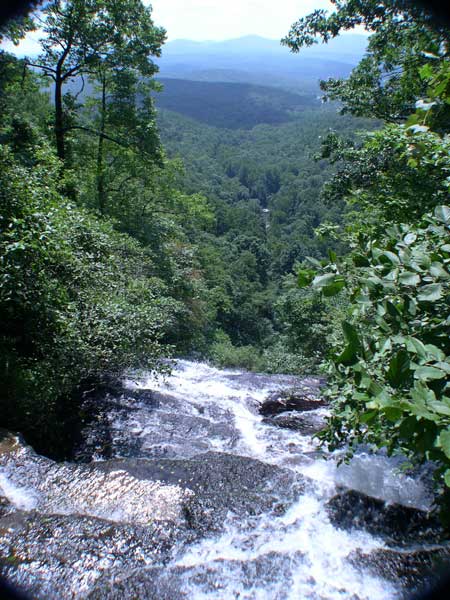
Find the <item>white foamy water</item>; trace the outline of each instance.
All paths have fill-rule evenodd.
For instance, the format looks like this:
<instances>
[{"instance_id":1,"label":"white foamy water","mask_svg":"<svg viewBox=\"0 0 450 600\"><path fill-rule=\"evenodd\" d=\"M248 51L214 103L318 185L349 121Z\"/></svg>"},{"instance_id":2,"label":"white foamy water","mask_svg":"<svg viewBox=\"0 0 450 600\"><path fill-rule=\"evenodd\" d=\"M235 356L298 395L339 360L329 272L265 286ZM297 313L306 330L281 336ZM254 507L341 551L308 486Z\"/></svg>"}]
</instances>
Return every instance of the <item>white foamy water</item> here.
<instances>
[{"instance_id":1,"label":"white foamy water","mask_svg":"<svg viewBox=\"0 0 450 600\"><path fill-rule=\"evenodd\" d=\"M148 389L167 393L183 402L191 414L195 411L214 423L223 422L233 424L237 432L236 444L233 453L278 463L289 460L289 453L293 448L304 452L313 451L318 445L308 437L303 437L292 431L267 426L263 422L263 418L258 412L258 405L272 392L286 388L296 383L296 378L289 376L274 376L258 375L235 370L221 370L202 363L180 360L169 378L149 378L139 381L127 380L126 385L132 389ZM229 440L217 440L211 440L216 449L230 451ZM145 435L145 430L141 428L138 432ZM306 386L312 380L306 380Z\"/></svg>"},{"instance_id":2,"label":"white foamy water","mask_svg":"<svg viewBox=\"0 0 450 600\"><path fill-rule=\"evenodd\" d=\"M208 366L203 363L192 363L188 361L179 361L178 366L170 378L164 380L160 379L156 380L151 378L139 383L128 382L129 386L144 389L151 389L169 393L178 399L192 403L194 407L198 405L203 408L209 404L222 413L233 418L235 426L239 433L240 449L252 456L263 456L266 451L266 443L257 433L257 426L262 417L248 407L251 401L262 401L269 390L255 388L251 390L244 388L230 378L241 373L237 371L221 371ZM213 420L218 418L212 416Z\"/></svg>"},{"instance_id":3,"label":"white foamy water","mask_svg":"<svg viewBox=\"0 0 450 600\"><path fill-rule=\"evenodd\" d=\"M22 510L32 510L38 505L38 498L35 490L25 487L16 485L10 481L6 474L0 471L0 495L2 495L13 505Z\"/></svg>"},{"instance_id":4,"label":"white foamy water","mask_svg":"<svg viewBox=\"0 0 450 600\"><path fill-rule=\"evenodd\" d=\"M198 362L179 361L172 375L165 380L149 379L127 383L132 388L153 390L169 394L212 421L224 419L234 427L238 440L227 448L227 440L218 440L215 445L218 449L254 458L299 472L311 479L310 489L300 496L283 516L264 515L248 520L229 517L222 535L204 540L187 550L174 565L187 569L185 590L193 600L211 598L225 600L235 598L253 600L335 599L386 600L398 597L398 591L393 584L354 566L349 560L359 551L365 553L385 547L382 540L362 531L343 531L331 525L324 504L336 491L337 485L341 484L392 502L402 502L421 508L429 508L430 499L422 482L400 473L397 463L383 456L358 455L350 464L339 467L333 459L326 461L317 456L317 443L311 436L266 424L256 407L271 392L291 385L296 382L290 377L247 374L237 371L223 371ZM269 582L247 575L262 562L280 564L279 575ZM323 416L326 411L319 408L316 415Z\"/></svg>"},{"instance_id":5,"label":"white foamy water","mask_svg":"<svg viewBox=\"0 0 450 600\"><path fill-rule=\"evenodd\" d=\"M281 510L268 509L273 503L261 504L262 509L235 514L226 505L222 533L210 533L192 545L179 545L164 568L167 576L179 578L182 597L194 600L394 600L400 597L400 586L370 573L358 564L358 556L385 548L383 539L360 530L345 531L334 526L327 513L326 504L341 485L392 502L428 509L431 500L423 481L400 472L398 460L361 453L347 465L337 466L338 456L331 456L325 461L316 441L311 435L274 425L263 418L258 409L261 402L271 393L294 386L310 395L318 392L318 380L278 375L260 375L234 370L220 370L203 363L178 361L171 375L165 378L146 377L126 382L128 391L108 405L107 425L111 446L106 458L94 443L92 455L105 463L86 465L55 462L37 455L27 446L13 443L0 460L0 493L19 509L52 515L84 515L140 526L155 522L183 520L183 503L195 493L178 485L181 480L168 484L136 476L120 467L128 461L107 464L108 458L141 459L161 459L194 460L198 466L204 453L216 452L257 459L266 465L246 460L246 464L255 465L255 490L258 486L262 466L272 488L267 490ZM86 598L89 586L79 588L79 581L95 582L104 567L93 558L90 566L68 569L77 576L67 598ZM310 425L320 423L328 411L322 408L307 413ZM285 481L286 488L274 489L274 481ZM257 502L266 489L258 488ZM107 559L117 567L120 560Z\"/></svg>"},{"instance_id":6,"label":"white foamy water","mask_svg":"<svg viewBox=\"0 0 450 600\"><path fill-rule=\"evenodd\" d=\"M383 547L382 542L362 532L347 532L337 529L331 525L319 497L305 493L284 516L277 519L262 516L250 531L231 521L225 533L217 539L207 540L188 551L176 564L183 567L206 567L208 571L216 571L218 581L228 581L227 588L205 593L189 581L187 588L191 598L238 598L270 600L274 598L283 598L295 600L302 598L353 598L355 594L360 600L391 599L397 596L395 588L389 583L369 575L350 565L347 558L359 548L367 552ZM258 587L257 581L250 589L236 576L234 565L238 562L250 563L265 560L276 560L275 556L285 558L289 564L289 572L284 575L282 581L273 580L273 587Z\"/></svg>"}]
</instances>

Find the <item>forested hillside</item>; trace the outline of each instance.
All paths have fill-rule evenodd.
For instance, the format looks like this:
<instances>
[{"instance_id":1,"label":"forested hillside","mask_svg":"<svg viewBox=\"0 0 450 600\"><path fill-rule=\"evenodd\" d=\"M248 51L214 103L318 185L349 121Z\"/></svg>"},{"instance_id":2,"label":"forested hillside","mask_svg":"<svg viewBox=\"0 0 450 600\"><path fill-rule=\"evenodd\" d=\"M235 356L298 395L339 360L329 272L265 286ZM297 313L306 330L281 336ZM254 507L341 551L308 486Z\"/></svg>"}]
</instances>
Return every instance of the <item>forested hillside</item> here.
<instances>
[{"instance_id":1,"label":"forested hillside","mask_svg":"<svg viewBox=\"0 0 450 600\"><path fill-rule=\"evenodd\" d=\"M214 230L204 234L205 247L202 251L205 273L213 290L216 304L216 330L213 344L206 352L223 365L245 365L250 368L276 370L282 366L284 370L296 372L312 368L312 357L322 354L325 346L326 328L324 322L319 323L316 338L306 342L308 357L303 356L298 344L304 325L302 319L311 320L326 312L323 304L308 301L301 306L295 302L305 293L291 289L289 273L309 255L320 259L326 257L329 244L315 235L315 230L322 222L341 223L344 207L343 201L327 205L321 200L320 189L334 171L327 160L320 159L321 141L331 129L350 139L357 138L359 130L377 126L375 121L339 116L335 107L318 106L293 116L290 122L278 126L259 125L250 130L237 130L205 126L200 120L188 119L174 112L159 111L158 121L164 146L170 156L183 158L185 173L182 183L187 193L200 192L206 196L215 213ZM232 109L222 112L224 120L229 115L232 123ZM343 245L335 242L335 249Z\"/></svg>"},{"instance_id":2,"label":"forested hillside","mask_svg":"<svg viewBox=\"0 0 450 600\"><path fill-rule=\"evenodd\" d=\"M157 80L163 85L163 91L155 96L156 106L165 109L172 110L212 126L230 129L251 129L261 123L278 124L293 120L298 113L317 105L319 101L313 93L292 93L276 88L237 83L207 82L162 78Z\"/></svg>"}]
</instances>

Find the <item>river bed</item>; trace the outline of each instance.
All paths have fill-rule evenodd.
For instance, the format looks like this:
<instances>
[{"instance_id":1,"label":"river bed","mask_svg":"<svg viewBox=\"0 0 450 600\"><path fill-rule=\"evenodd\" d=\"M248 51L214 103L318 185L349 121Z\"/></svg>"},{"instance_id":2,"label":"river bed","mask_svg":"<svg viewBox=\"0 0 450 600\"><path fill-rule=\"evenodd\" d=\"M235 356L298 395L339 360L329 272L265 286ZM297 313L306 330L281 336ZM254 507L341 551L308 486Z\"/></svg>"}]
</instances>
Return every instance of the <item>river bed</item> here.
<instances>
[{"instance_id":1,"label":"river bed","mask_svg":"<svg viewBox=\"0 0 450 600\"><path fill-rule=\"evenodd\" d=\"M140 377L126 379L123 390L106 398L96 420L87 427L76 453L77 461L58 463L38 455L18 437L6 436L0 446L0 567L3 576L35 599L94 599L132 598L162 600L192 599L243 600L391 600L405 597L422 581L415 560L425 560L436 541L429 531L419 545L406 537L393 542L387 527L341 526L330 514L330 501L351 489L398 506L427 511L432 501L427 478L401 473L398 461L361 452L347 465L337 466L339 455L325 458L312 434L320 427L328 409L322 407L304 414L301 427L280 426L259 414L259 406L270 393L292 387L313 398L320 395L319 379L219 370L204 363L178 361L170 378ZM414 557L412 570L404 567ZM369 510L380 510L375 503Z\"/></svg>"}]
</instances>

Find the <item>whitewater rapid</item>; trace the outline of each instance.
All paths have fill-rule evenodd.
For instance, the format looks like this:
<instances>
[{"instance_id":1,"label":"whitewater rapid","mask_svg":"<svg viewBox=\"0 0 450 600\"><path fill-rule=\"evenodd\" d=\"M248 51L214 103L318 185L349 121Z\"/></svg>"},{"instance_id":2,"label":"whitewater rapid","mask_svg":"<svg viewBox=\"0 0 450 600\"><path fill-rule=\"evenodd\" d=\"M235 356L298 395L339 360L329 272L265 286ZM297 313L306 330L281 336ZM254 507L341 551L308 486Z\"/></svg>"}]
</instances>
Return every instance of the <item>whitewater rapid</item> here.
<instances>
[{"instance_id":1,"label":"whitewater rapid","mask_svg":"<svg viewBox=\"0 0 450 600\"><path fill-rule=\"evenodd\" d=\"M311 436L265 424L263 418L257 411L257 406L271 392L295 385L309 391L318 384L314 379L299 380L293 377L257 375L235 370L220 370L203 363L179 361L171 377L165 380L150 378L136 382L129 379L127 385L132 388L149 389L167 393L186 403L186 410L206 416L213 422L232 421L238 437L209 439L210 449L236 453L297 471L311 478L315 484L291 506L286 514L278 518L262 516L249 526L231 517L222 536L201 542L177 560L177 565L216 571L220 585L216 592L203 591L190 580L187 584L191 599L213 598L222 599L243 598L269 600L280 597L295 600L302 598L357 598L371 600L385 600L397 597L397 590L387 581L374 577L350 564L347 558L359 550L366 552L384 547L383 541L363 532L348 532L335 528L330 522L324 507L327 501L341 484L391 502L398 502L426 509L430 507L431 497L422 482L399 472L394 461L381 456L358 455L350 465L337 466L338 458L325 461L318 453L318 441ZM249 591L241 584L239 564L263 558L273 553L288 558L290 565L287 573L277 581L259 587L256 582ZM129 427L145 439L146 431L145 415L134 416L132 423L117 422L117 430ZM319 418L326 415L327 410L322 408L314 411Z\"/></svg>"},{"instance_id":2,"label":"whitewater rapid","mask_svg":"<svg viewBox=\"0 0 450 600\"><path fill-rule=\"evenodd\" d=\"M170 519L192 492L178 492L176 470L181 461L201 469L203 456L207 466L215 456L255 461L255 490L260 468L273 469L287 474L267 488L272 496L279 498L277 510L241 511L225 507L220 528L190 542L176 543L158 571L158 581L176 582L178 592L148 593L149 569L159 564L146 560L126 574L107 575L108 584L100 583L110 569L119 568L120 557L104 559L101 568L94 562L78 561L85 571L91 565L92 573L67 576L67 598L113 598L114 581L119 582L126 596L133 597L124 582L144 578L142 598L192 599L244 600L393 600L401 597L401 588L397 582L380 577L356 563L355 556L385 550L385 539L360 530L343 530L332 524L326 509L327 502L344 486L386 500L427 510L431 502L428 488L422 479L401 473L398 462L383 456L373 456L362 452L347 465L337 466L338 456L326 457L313 436L300 431L274 426L258 412L259 405L270 393L292 387L310 394L319 394L319 380L312 378L301 379L290 376L253 374L237 370L221 370L203 363L179 360L169 377L128 376L122 393L105 410L103 427L108 431L108 452L96 441L97 429L91 428L86 434L93 461L87 466L67 463L59 465L25 450L15 459L0 465L0 493L14 506L27 514L67 515L85 519L93 517L126 524L127 532L135 525L132 535L153 518L152 503L157 502L161 522L164 518L164 503L175 502ZM141 480L140 470L164 463L175 469L169 485ZM38 593L46 589L50 599L53 589L35 564ZM14 571L17 581L33 581L32 566L23 571ZM307 415L320 426L326 414L326 409L320 408ZM75 521L69 525L75 533L80 525ZM88 583L77 589L80 580ZM121 546L129 544L127 537Z\"/></svg>"}]
</instances>

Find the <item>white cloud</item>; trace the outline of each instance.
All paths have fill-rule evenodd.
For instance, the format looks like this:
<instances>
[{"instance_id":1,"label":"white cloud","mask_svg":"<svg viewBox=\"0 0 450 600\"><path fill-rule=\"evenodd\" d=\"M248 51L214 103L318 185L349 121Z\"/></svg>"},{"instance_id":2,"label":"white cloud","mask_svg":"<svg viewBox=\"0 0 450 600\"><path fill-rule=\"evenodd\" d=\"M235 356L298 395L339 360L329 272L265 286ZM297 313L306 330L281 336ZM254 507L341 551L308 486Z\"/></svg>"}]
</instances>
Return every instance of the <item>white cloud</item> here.
<instances>
[{"instance_id":1,"label":"white cloud","mask_svg":"<svg viewBox=\"0 0 450 600\"><path fill-rule=\"evenodd\" d=\"M36 56L40 51L39 39L41 38L41 32L35 31L30 33L22 40L20 42L18 46L16 46L11 42L8 41L1 44L2 49L22 57L23 56Z\"/></svg>"},{"instance_id":2,"label":"white cloud","mask_svg":"<svg viewBox=\"0 0 450 600\"><path fill-rule=\"evenodd\" d=\"M300 17L310 13L317 8L332 8L331 3L325 0L174 0L154 0L145 3L152 5L154 22L167 30L169 39L185 38L195 40L223 40L253 34L271 38L278 39L287 34L292 23Z\"/></svg>"}]
</instances>

